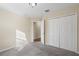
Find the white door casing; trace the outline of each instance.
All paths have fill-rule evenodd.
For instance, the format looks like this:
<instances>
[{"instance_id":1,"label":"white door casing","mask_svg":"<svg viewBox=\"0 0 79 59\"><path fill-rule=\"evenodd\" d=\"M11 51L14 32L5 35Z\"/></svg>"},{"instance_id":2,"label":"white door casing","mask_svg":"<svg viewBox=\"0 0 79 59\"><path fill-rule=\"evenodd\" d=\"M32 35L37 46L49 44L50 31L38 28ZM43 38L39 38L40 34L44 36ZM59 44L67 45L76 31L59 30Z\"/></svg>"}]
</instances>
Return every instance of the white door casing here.
<instances>
[{"instance_id":1,"label":"white door casing","mask_svg":"<svg viewBox=\"0 0 79 59\"><path fill-rule=\"evenodd\" d=\"M45 42L44 37L45 39L44 34L45 36L44 29L44 20L41 20L41 43L44 44L45 44Z\"/></svg>"}]
</instances>

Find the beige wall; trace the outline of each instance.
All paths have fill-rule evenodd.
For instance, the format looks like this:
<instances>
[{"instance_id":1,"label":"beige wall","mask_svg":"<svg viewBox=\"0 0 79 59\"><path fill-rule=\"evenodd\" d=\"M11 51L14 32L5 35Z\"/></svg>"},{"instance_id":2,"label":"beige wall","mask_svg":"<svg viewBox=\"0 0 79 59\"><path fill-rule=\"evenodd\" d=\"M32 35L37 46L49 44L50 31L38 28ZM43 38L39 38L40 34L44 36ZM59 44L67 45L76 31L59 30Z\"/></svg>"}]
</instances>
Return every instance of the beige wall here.
<instances>
[{"instance_id":1,"label":"beige wall","mask_svg":"<svg viewBox=\"0 0 79 59\"><path fill-rule=\"evenodd\" d=\"M13 13L3 9L0 9L0 50L3 49L14 47L15 47L16 41L16 29L17 29L25 33L26 37L29 43L30 42L32 41L31 38L32 40L31 35L31 29L32 23L30 19L26 17L22 17ZM29 19L29 20L28 21L28 19Z\"/></svg>"},{"instance_id":2,"label":"beige wall","mask_svg":"<svg viewBox=\"0 0 79 59\"><path fill-rule=\"evenodd\" d=\"M20 30L21 32L25 33L26 37L26 39L29 41L27 42L32 42L32 36L31 38L32 29L31 31L32 27L32 23L30 19L26 17L18 17L18 19L16 21L16 29Z\"/></svg>"},{"instance_id":3,"label":"beige wall","mask_svg":"<svg viewBox=\"0 0 79 59\"><path fill-rule=\"evenodd\" d=\"M40 38L41 36L41 22L39 21L37 22L33 22L33 26L34 34L34 39Z\"/></svg>"},{"instance_id":4,"label":"beige wall","mask_svg":"<svg viewBox=\"0 0 79 59\"><path fill-rule=\"evenodd\" d=\"M7 11L3 10L0 9L0 49L10 48L15 46L15 36L16 38L15 33L15 15L12 14Z\"/></svg>"}]
</instances>

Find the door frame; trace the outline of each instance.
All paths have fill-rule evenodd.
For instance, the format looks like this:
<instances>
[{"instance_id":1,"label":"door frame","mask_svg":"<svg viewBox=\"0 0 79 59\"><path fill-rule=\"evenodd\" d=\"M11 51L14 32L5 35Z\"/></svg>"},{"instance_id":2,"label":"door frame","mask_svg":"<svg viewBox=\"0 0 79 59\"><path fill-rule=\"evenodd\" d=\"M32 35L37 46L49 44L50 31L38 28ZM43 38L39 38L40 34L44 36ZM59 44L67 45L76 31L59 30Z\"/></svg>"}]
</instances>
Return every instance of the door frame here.
<instances>
[{"instance_id":1,"label":"door frame","mask_svg":"<svg viewBox=\"0 0 79 59\"><path fill-rule=\"evenodd\" d=\"M35 22L39 22L42 23L40 22L44 21L44 45L45 43L45 21L44 20L40 21L32 21L32 42L34 42L34 30L33 23ZM41 26L42 25L40 25L40 26ZM41 31L41 28L40 29ZM41 35L41 34L40 33L40 35Z\"/></svg>"},{"instance_id":2,"label":"door frame","mask_svg":"<svg viewBox=\"0 0 79 59\"><path fill-rule=\"evenodd\" d=\"M45 44L45 20L43 19L42 18L41 23L43 22L43 24L41 26L43 26L43 33L42 32L40 33L43 34L43 42L42 41L42 37L41 35L41 40L42 44L46 45ZM40 30L42 31L42 29ZM42 28L42 27L41 27L41 28Z\"/></svg>"}]
</instances>

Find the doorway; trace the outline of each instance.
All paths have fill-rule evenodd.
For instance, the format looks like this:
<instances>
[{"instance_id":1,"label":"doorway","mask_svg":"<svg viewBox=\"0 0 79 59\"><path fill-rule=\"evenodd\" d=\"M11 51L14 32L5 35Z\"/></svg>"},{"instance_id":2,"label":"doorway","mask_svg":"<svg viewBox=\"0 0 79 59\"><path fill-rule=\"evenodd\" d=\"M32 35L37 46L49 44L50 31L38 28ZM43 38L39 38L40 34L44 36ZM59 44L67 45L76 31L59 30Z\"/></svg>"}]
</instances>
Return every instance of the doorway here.
<instances>
[{"instance_id":1,"label":"doorway","mask_svg":"<svg viewBox=\"0 0 79 59\"><path fill-rule=\"evenodd\" d=\"M44 44L45 43L44 36L44 20L40 21L36 21L32 22L32 38L33 42L40 42Z\"/></svg>"},{"instance_id":2,"label":"doorway","mask_svg":"<svg viewBox=\"0 0 79 59\"><path fill-rule=\"evenodd\" d=\"M34 32L33 37L34 37L33 41L36 42L40 42L41 40L41 25L40 21L36 21L38 22L33 22L33 34Z\"/></svg>"}]
</instances>

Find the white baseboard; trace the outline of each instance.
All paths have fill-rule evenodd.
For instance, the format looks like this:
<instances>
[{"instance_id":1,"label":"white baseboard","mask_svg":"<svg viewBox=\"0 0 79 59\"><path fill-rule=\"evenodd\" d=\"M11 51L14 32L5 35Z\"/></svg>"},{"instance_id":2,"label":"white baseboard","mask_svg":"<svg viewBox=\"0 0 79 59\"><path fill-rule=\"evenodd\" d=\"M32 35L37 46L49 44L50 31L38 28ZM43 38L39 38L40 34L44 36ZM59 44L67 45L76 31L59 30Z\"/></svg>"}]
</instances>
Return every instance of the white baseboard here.
<instances>
[{"instance_id":1,"label":"white baseboard","mask_svg":"<svg viewBox=\"0 0 79 59\"><path fill-rule=\"evenodd\" d=\"M15 47L8 47L10 48L1 49L0 52L2 52L13 48Z\"/></svg>"}]
</instances>

